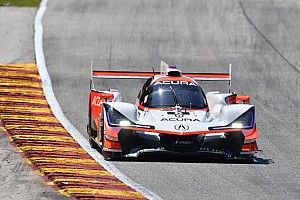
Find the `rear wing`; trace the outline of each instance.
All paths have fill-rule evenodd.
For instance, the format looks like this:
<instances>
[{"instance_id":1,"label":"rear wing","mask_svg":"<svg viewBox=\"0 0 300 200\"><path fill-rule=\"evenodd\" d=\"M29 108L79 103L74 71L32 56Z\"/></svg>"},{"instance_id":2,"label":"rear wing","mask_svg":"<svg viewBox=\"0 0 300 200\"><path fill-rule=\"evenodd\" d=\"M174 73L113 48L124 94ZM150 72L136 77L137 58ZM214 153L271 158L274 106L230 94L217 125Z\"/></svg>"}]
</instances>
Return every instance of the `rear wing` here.
<instances>
[{"instance_id":1,"label":"rear wing","mask_svg":"<svg viewBox=\"0 0 300 200\"><path fill-rule=\"evenodd\" d=\"M93 70L93 67L91 62L91 89L95 87L94 86L93 79L141 79L147 79L155 75L158 75L166 73L162 70L159 72L155 72L153 69L153 72L139 71L99 71ZM183 76L186 76L192 78L197 81L227 81L229 86L229 91L230 93L231 81L231 65L230 63L228 73L182 73ZM163 62L162 61L161 67L161 69L163 65L168 65L166 66L170 67L169 65Z\"/></svg>"},{"instance_id":2,"label":"rear wing","mask_svg":"<svg viewBox=\"0 0 300 200\"><path fill-rule=\"evenodd\" d=\"M109 79L147 79L154 75L158 75L161 73L159 72L147 72L143 71L139 72L127 71L93 71L92 74L92 78ZM182 73L182 75L193 78L194 80L201 81L230 81L231 77L229 73Z\"/></svg>"}]
</instances>

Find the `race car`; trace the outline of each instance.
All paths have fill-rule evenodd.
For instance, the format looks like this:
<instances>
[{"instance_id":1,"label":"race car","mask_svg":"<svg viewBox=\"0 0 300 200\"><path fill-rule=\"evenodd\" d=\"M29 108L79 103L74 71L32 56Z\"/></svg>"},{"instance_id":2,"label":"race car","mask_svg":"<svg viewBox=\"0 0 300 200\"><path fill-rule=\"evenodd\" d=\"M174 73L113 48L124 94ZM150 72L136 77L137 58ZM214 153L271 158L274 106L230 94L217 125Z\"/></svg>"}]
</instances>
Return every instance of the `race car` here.
<instances>
[{"instance_id":1,"label":"race car","mask_svg":"<svg viewBox=\"0 0 300 200\"><path fill-rule=\"evenodd\" d=\"M255 106L249 104L250 96L240 96L232 92L222 93L214 91L205 94L197 81L226 81L231 83L231 65L228 73L182 73L176 66L161 62L160 72L141 72L119 71L95 71L91 69L88 120L87 130L90 144L92 148L100 149L103 156L106 160L112 160L121 157L137 157L143 153L160 152L174 153L183 155L199 153L223 155L227 158L243 158L252 159L258 151L257 143L258 133L255 121ZM103 90L96 90L94 82L95 78L108 79L147 79L139 93L135 104L122 102L120 92L113 89Z\"/></svg>"}]
</instances>

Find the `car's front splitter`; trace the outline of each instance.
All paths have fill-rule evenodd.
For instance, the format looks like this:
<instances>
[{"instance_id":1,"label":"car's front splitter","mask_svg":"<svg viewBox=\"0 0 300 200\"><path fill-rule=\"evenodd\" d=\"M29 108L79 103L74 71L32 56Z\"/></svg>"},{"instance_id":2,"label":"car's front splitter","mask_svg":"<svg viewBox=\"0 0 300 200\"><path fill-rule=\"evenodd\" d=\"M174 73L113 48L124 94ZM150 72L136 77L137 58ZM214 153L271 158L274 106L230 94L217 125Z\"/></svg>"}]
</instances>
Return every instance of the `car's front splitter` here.
<instances>
[{"instance_id":1,"label":"car's front splitter","mask_svg":"<svg viewBox=\"0 0 300 200\"><path fill-rule=\"evenodd\" d=\"M136 157L143 153L154 152L169 152L182 154L199 153L206 152L204 153L219 154L225 155L231 157L236 157L240 155L244 141L244 136L242 132L232 132L216 134L210 135L211 134L203 135L205 134L197 135L181 135L159 134L148 133L136 131L125 130L121 130L119 134L118 139L122 149L123 154L127 157Z\"/></svg>"}]
</instances>

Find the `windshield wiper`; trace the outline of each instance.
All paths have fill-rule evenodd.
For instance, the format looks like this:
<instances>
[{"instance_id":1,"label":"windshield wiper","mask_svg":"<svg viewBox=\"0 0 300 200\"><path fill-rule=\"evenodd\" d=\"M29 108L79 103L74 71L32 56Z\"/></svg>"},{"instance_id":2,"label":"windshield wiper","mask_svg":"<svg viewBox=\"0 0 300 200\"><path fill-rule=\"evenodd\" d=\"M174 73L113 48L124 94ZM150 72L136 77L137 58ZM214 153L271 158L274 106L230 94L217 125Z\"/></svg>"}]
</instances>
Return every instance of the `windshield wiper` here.
<instances>
[{"instance_id":1,"label":"windshield wiper","mask_svg":"<svg viewBox=\"0 0 300 200\"><path fill-rule=\"evenodd\" d=\"M174 98L176 105L176 106L180 106L176 95L175 91L170 84L170 88L172 92L172 94Z\"/></svg>"}]
</instances>

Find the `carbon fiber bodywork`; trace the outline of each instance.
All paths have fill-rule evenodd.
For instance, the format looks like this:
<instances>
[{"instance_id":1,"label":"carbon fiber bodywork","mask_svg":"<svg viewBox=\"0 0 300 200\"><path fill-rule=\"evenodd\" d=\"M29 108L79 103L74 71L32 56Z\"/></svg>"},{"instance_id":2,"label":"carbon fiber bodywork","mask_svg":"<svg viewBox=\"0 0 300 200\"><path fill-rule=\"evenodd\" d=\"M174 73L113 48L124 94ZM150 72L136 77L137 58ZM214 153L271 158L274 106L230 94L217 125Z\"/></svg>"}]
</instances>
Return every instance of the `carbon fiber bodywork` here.
<instances>
[{"instance_id":1,"label":"carbon fiber bodywork","mask_svg":"<svg viewBox=\"0 0 300 200\"><path fill-rule=\"evenodd\" d=\"M230 132L219 135L203 135L205 134L197 135L185 135L159 134L155 135L149 134L145 134L144 132L124 130L121 130L118 138L124 155L135 155L137 156L144 151L165 151L185 154L201 152L213 153L217 153L224 154L236 157L240 155L244 141L244 136L242 132Z\"/></svg>"}]
</instances>

